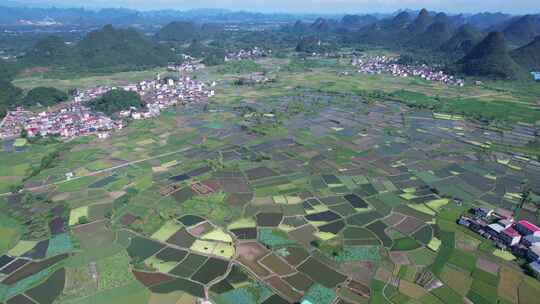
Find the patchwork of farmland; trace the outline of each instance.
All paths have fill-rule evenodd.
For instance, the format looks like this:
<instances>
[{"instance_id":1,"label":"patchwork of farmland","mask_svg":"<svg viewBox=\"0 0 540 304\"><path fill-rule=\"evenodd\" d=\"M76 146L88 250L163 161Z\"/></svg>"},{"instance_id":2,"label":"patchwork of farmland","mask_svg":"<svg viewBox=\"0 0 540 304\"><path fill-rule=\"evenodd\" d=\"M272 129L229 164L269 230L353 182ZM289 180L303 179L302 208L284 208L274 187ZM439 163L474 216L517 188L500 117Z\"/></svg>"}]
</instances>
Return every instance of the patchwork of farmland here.
<instances>
[{"instance_id":1,"label":"patchwork of farmland","mask_svg":"<svg viewBox=\"0 0 540 304\"><path fill-rule=\"evenodd\" d=\"M540 283L523 273L518 262L503 258L491 243L455 223L461 213L473 206L487 206L539 224L540 165L525 154L517 155L494 147L499 131L471 122L412 109L395 102L369 102L358 96L297 87L287 91L264 89L256 101L237 99L204 107L190 106L169 110L157 119L136 122L108 140L78 139L49 167L24 182L27 191L0 197L2 210L21 225L0 225L0 303L104 303L104 298L113 303L194 303L196 298L208 298L217 304L264 303L299 303L311 304L352 303L536 303L540 296ZM24 157L44 152L45 148L27 144ZM520 200L524 182L531 190L530 200L523 204ZM66 182L65 174L72 171L75 178ZM225 96L236 88L224 87Z\"/></svg>"}]
</instances>

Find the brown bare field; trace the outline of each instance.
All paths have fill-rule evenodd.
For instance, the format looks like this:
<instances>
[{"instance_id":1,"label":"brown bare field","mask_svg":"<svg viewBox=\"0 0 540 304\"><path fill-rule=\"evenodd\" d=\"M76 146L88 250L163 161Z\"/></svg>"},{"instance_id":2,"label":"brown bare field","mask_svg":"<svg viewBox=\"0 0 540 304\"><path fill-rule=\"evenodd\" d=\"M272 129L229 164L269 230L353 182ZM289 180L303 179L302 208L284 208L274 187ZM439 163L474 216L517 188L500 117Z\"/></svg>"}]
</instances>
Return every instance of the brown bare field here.
<instances>
[{"instance_id":1,"label":"brown bare field","mask_svg":"<svg viewBox=\"0 0 540 304\"><path fill-rule=\"evenodd\" d=\"M299 301L302 297L302 294L294 290L288 283L276 276L274 276L266 280L266 284L267 283L279 293L283 297L291 302L295 302Z\"/></svg>"},{"instance_id":2,"label":"brown bare field","mask_svg":"<svg viewBox=\"0 0 540 304\"><path fill-rule=\"evenodd\" d=\"M427 291L421 287L413 283L403 280L401 280L399 284L399 291L405 295L414 299L419 299L426 294Z\"/></svg>"},{"instance_id":3,"label":"brown bare field","mask_svg":"<svg viewBox=\"0 0 540 304\"><path fill-rule=\"evenodd\" d=\"M481 257L479 257L477 261L476 267L492 274L497 275L499 271L500 265L495 262L491 261Z\"/></svg>"},{"instance_id":4,"label":"brown bare field","mask_svg":"<svg viewBox=\"0 0 540 304\"><path fill-rule=\"evenodd\" d=\"M291 266L276 255L273 252L262 259L260 261L261 264L265 266L273 272L281 276L288 275L289 275L295 272L295 271Z\"/></svg>"},{"instance_id":5,"label":"brown bare field","mask_svg":"<svg viewBox=\"0 0 540 304\"><path fill-rule=\"evenodd\" d=\"M522 276L520 272L504 265L500 270L500 279L498 287L498 293L500 297L509 301L513 303L518 303L519 299L518 291L522 281Z\"/></svg>"},{"instance_id":6,"label":"brown bare field","mask_svg":"<svg viewBox=\"0 0 540 304\"><path fill-rule=\"evenodd\" d=\"M412 233L425 224L417 218L409 217L407 217L407 218L395 226L396 229L401 232L408 235Z\"/></svg>"},{"instance_id":7,"label":"brown bare field","mask_svg":"<svg viewBox=\"0 0 540 304\"><path fill-rule=\"evenodd\" d=\"M265 247L256 242L249 242L247 243L241 243L237 245L237 249L238 261L248 268L259 277L267 277L271 273L257 262L269 252Z\"/></svg>"},{"instance_id":8,"label":"brown bare field","mask_svg":"<svg viewBox=\"0 0 540 304\"><path fill-rule=\"evenodd\" d=\"M139 281L146 286L149 287L167 282L174 280L174 277L173 277L160 273L140 272L142 271L133 270L133 274L137 279Z\"/></svg>"}]
</instances>

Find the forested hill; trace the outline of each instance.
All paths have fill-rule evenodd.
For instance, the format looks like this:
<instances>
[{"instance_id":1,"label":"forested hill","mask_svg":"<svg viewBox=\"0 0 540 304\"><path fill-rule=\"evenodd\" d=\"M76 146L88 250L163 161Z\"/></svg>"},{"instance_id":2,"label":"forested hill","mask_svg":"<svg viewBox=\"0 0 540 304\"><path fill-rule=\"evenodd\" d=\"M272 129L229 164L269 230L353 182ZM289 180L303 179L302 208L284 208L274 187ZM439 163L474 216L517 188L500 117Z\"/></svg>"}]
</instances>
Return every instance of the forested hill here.
<instances>
[{"instance_id":1,"label":"forested hill","mask_svg":"<svg viewBox=\"0 0 540 304\"><path fill-rule=\"evenodd\" d=\"M507 44L504 35L500 32L492 32L481 42L472 49L463 59L458 62L462 67L464 73L471 76L484 76L509 79L516 78L520 70L519 66L515 62L511 57L509 53Z\"/></svg>"},{"instance_id":2,"label":"forested hill","mask_svg":"<svg viewBox=\"0 0 540 304\"><path fill-rule=\"evenodd\" d=\"M522 66L530 71L532 70L539 71L540 69L540 36L537 36L535 40L529 44L518 49L512 52L511 54L515 61Z\"/></svg>"},{"instance_id":3,"label":"forested hill","mask_svg":"<svg viewBox=\"0 0 540 304\"><path fill-rule=\"evenodd\" d=\"M37 42L33 48L20 60L25 66L60 66L75 71L79 70L100 71L131 70L165 65L170 61L176 59L174 53L169 49L145 37L134 29L117 29L109 24L101 29L88 33L84 39L74 46L68 46L60 37L49 37Z\"/></svg>"},{"instance_id":4,"label":"forested hill","mask_svg":"<svg viewBox=\"0 0 540 304\"><path fill-rule=\"evenodd\" d=\"M13 63L9 63L5 61L0 59L0 118L4 116L8 108L19 101L22 95L22 90L14 86L10 81L14 78L17 73L17 68Z\"/></svg>"}]
</instances>

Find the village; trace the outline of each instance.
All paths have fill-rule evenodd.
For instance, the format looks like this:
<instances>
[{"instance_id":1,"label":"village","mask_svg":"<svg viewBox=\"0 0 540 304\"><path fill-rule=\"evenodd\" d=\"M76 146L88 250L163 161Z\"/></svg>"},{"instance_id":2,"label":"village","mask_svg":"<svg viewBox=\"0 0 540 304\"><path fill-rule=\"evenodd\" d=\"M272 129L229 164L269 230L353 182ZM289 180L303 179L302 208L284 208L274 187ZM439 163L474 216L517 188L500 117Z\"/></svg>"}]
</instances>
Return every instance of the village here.
<instances>
[{"instance_id":1,"label":"village","mask_svg":"<svg viewBox=\"0 0 540 304\"><path fill-rule=\"evenodd\" d=\"M370 75L375 74L391 74L397 77L408 77L412 76L419 77L425 80L433 82L439 82L448 85L461 87L465 85L465 81L463 79L459 79L424 64L420 65L407 65L399 63L399 58L387 56L362 56L358 57L354 56L352 60L352 65L357 69L359 73Z\"/></svg>"},{"instance_id":2,"label":"village","mask_svg":"<svg viewBox=\"0 0 540 304\"><path fill-rule=\"evenodd\" d=\"M224 57L225 62L233 61L248 60L264 57L265 57L272 54L271 50L266 50L262 48L256 46L251 49L246 50L242 49L240 51L226 54L225 59Z\"/></svg>"},{"instance_id":3,"label":"village","mask_svg":"<svg viewBox=\"0 0 540 304\"><path fill-rule=\"evenodd\" d=\"M59 136L63 138L70 138L94 134L99 138L106 138L110 137L110 132L124 128L128 119L139 120L159 116L160 111L173 106L199 102L205 103L216 93L212 88L216 86L215 82L209 85L204 84L189 77L183 77L180 72L177 78L167 77L162 78L159 73L154 80L145 80L138 83L118 87L98 86L85 90L75 92L72 101L51 109L37 113L32 112L20 107L13 111L9 111L0 124L0 139L18 138L22 134L29 137L44 136ZM112 118L100 113L92 111L86 104L110 91L116 89L134 92L140 96L145 105L142 109L131 108L123 110Z\"/></svg>"},{"instance_id":4,"label":"village","mask_svg":"<svg viewBox=\"0 0 540 304\"><path fill-rule=\"evenodd\" d=\"M491 241L499 248L511 252L514 256L522 258L527 261L526 267L536 278L540 279L540 228L526 220L515 221L511 213L504 210L495 210L483 207L477 207L472 209L466 214L461 216L458 220L458 224L463 226Z\"/></svg>"}]
</instances>

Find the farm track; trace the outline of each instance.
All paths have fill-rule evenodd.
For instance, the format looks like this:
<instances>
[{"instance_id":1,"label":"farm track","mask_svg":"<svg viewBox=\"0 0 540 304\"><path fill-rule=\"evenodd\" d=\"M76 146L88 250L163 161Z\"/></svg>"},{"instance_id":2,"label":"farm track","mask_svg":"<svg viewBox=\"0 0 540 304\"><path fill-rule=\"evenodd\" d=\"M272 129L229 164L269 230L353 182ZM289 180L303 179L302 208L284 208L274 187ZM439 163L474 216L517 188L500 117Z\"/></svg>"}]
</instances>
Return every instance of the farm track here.
<instances>
[{"instance_id":1,"label":"farm track","mask_svg":"<svg viewBox=\"0 0 540 304\"><path fill-rule=\"evenodd\" d=\"M90 172L86 174L72 178L68 180L64 180L33 187L21 189L28 191L37 191L45 189L51 186L54 186L77 180L82 178L89 177L109 172L125 167L129 166L164 157L180 153L187 151L190 148L188 147L178 150L174 151L165 153L155 156L128 162L108 168L96 171ZM0 196L7 196L13 193L8 192L0 194Z\"/></svg>"}]
</instances>

